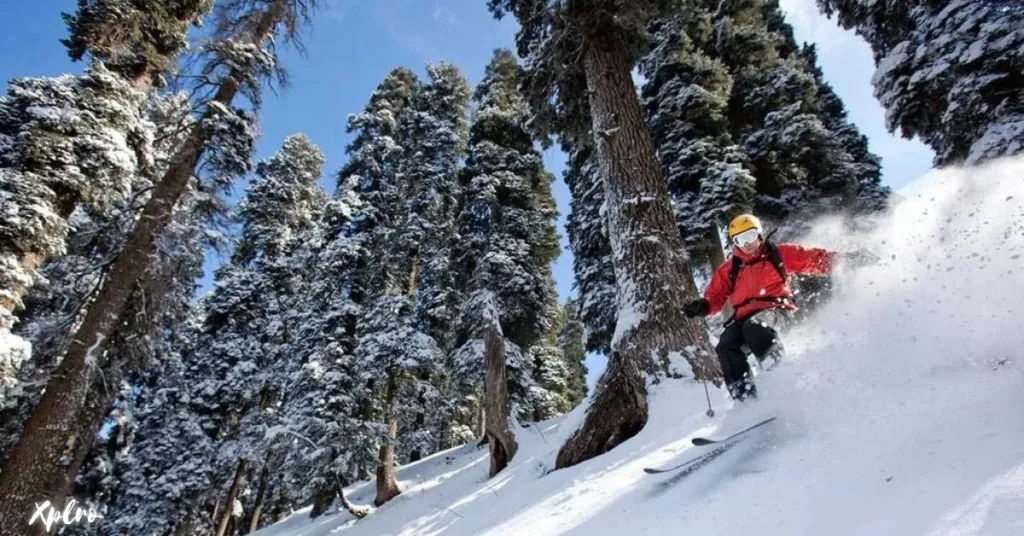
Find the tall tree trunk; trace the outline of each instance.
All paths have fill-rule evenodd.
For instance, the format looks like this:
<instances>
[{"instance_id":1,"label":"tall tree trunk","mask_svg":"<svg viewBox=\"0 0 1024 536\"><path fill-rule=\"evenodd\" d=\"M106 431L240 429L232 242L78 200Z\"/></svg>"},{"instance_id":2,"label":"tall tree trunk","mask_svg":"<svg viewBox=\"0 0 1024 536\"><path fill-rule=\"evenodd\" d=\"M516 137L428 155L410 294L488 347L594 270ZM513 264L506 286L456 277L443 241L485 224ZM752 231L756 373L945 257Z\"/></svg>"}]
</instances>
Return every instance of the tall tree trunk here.
<instances>
[{"instance_id":1,"label":"tall tree trunk","mask_svg":"<svg viewBox=\"0 0 1024 536\"><path fill-rule=\"evenodd\" d=\"M489 476L492 477L505 468L517 452L518 447L508 419L510 408L506 376L506 357L502 332L496 320L486 331L484 344L485 380L486 434L489 442L490 460Z\"/></svg>"},{"instance_id":2,"label":"tall tree trunk","mask_svg":"<svg viewBox=\"0 0 1024 536\"><path fill-rule=\"evenodd\" d=\"M218 492L216 499L213 504L213 509L208 521L208 526L211 532L216 526L220 511L221 500L224 494L223 490Z\"/></svg>"},{"instance_id":3,"label":"tall tree trunk","mask_svg":"<svg viewBox=\"0 0 1024 536\"><path fill-rule=\"evenodd\" d=\"M78 427L74 434L79 438L72 453L73 458L68 467L80 468L92 448L103 422L113 409L114 403L120 388L120 384L123 378L123 373L118 363L112 361L109 366L104 369L103 373L94 377L92 385L89 390L84 407L77 422ZM77 468L76 472L67 474L67 479L73 483L77 475ZM91 423L101 423L96 426Z\"/></svg>"},{"instance_id":4,"label":"tall tree trunk","mask_svg":"<svg viewBox=\"0 0 1024 536\"><path fill-rule=\"evenodd\" d=\"M379 453L379 463L376 476L376 485L377 491L374 504L379 507L401 493L397 483L394 444L397 434L398 423L396 406L399 381L395 371L388 371L385 399L385 421L387 428L387 436L381 446Z\"/></svg>"},{"instance_id":5,"label":"tall tree trunk","mask_svg":"<svg viewBox=\"0 0 1024 536\"><path fill-rule=\"evenodd\" d=\"M717 227L713 227L707 234L707 241L709 253L708 257L709 259L711 271L712 272L725 262L725 253L718 232Z\"/></svg>"},{"instance_id":6,"label":"tall tree trunk","mask_svg":"<svg viewBox=\"0 0 1024 536\"><path fill-rule=\"evenodd\" d=\"M81 439L74 431L81 425L77 420L96 371L104 366L104 349L113 332L139 278L148 267L155 250L155 240L172 220L172 210L187 186L204 151L206 133L197 124L174 158L173 163L157 184L124 249L111 268L110 275L92 304L71 343L67 354L48 382L46 391L27 423L24 435L12 451L2 473L5 477L0 482L0 536L22 536L26 534L24 523L25 512L34 512L34 502L50 501L61 509L71 484L68 475L77 474L79 468L71 461ZM267 39L281 15L285 0L279 0L263 13L250 42L261 43ZM229 105L239 90L244 74L233 70L219 86L213 101ZM99 427L99 421L88 425Z\"/></svg>"},{"instance_id":7,"label":"tall tree trunk","mask_svg":"<svg viewBox=\"0 0 1024 536\"><path fill-rule=\"evenodd\" d=\"M478 406L477 419L475 425L475 431L478 437L486 439L486 409L484 399L484 390L478 390L477 399Z\"/></svg>"},{"instance_id":8,"label":"tall tree trunk","mask_svg":"<svg viewBox=\"0 0 1024 536\"><path fill-rule=\"evenodd\" d=\"M234 514L234 504L241 479L244 471L245 463L245 459L240 459L237 465L236 472L233 478L232 483L228 491L224 508L216 534L216 536L225 536L229 522Z\"/></svg>"},{"instance_id":9,"label":"tall tree trunk","mask_svg":"<svg viewBox=\"0 0 1024 536\"><path fill-rule=\"evenodd\" d=\"M665 363L669 352L679 352L689 360L696 377L713 378L712 368L707 366L711 355L702 322L688 319L682 314L681 305L686 299L696 297L697 292L678 228L674 220L669 197L642 114L624 45L613 30L590 42L583 54L597 155L605 187L608 224L616 279L619 283L617 297L620 312L618 338L612 341L612 354L607 368L598 383L594 397L583 424L564 444L557 457L557 468L574 465L610 450L640 431L648 420L646 376L658 374L657 367ZM691 345L697 349L696 355L686 355L684 348Z\"/></svg>"},{"instance_id":10,"label":"tall tree trunk","mask_svg":"<svg viewBox=\"0 0 1024 536\"><path fill-rule=\"evenodd\" d=\"M255 532L258 527L266 492L267 485L269 478L269 469L271 457L269 452L265 459L261 471L257 493L248 525L248 533Z\"/></svg>"}]
</instances>

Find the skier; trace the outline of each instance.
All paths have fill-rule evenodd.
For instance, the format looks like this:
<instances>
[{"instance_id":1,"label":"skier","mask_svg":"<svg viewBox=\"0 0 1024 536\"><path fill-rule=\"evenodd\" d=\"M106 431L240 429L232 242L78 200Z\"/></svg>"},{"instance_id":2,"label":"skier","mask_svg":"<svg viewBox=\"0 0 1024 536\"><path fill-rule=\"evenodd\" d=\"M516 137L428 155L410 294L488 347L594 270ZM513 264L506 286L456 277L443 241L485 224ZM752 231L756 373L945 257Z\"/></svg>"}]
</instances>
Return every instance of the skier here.
<instances>
[{"instance_id":1,"label":"skier","mask_svg":"<svg viewBox=\"0 0 1024 536\"><path fill-rule=\"evenodd\" d=\"M786 243L774 244L764 236L762 224L758 218L748 213L732 219L728 228L728 237L733 246L732 257L716 269L701 299L684 303L683 312L689 317L715 315L730 301L734 310L733 315L727 322L716 347L716 351L727 387L732 398L738 401L757 396L744 349L745 344L767 370L778 363L784 353L779 333L789 322L791 314L796 308L791 299L791 291L787 274L829 274L838 253L827 250Z\"/></svg>"}]
</instances>

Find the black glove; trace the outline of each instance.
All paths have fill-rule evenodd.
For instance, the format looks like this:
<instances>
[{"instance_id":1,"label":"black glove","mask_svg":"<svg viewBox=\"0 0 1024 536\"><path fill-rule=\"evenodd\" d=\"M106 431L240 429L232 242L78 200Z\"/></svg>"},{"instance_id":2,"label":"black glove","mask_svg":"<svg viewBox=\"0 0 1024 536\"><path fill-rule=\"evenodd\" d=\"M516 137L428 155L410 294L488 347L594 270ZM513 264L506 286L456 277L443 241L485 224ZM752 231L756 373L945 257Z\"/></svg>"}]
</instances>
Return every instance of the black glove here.
<instances>
[{"instance_id":1,"label":"black glove","mask_svg":"<svg viewBox=\"0 0 1024 536\"><path fill-rule=\"evenodd\" d=\"M709 314L710 310L710 303L705 299L700 299L691 301L684 304L682 310L687 317L705 316Z\"/></svg>"}]
</instances>

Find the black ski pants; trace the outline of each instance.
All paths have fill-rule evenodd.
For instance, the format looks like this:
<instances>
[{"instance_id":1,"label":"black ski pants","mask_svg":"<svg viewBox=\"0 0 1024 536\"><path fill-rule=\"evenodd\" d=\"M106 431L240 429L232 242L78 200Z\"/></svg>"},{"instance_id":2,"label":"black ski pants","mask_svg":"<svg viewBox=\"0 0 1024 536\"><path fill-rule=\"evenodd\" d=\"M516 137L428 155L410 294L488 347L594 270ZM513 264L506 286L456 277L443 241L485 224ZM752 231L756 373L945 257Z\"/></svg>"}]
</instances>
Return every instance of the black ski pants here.
<instances>
[{"instance_id":1,"label":"black ski pants","mask_svg":"<svg viewBox=\"0 0 1024 536\"><path fill-rule=\"evenodd\" d=\"M716 347L716 351L726 384L730 384L742 380L749 371L747 356L743 348L745 344L759 361L764 359L773 346L780 342L779 331L789 322L790 313L783 309L774 308L759 311L744 319L734 321L725 328Z\"/></svg>"}]
</instances>

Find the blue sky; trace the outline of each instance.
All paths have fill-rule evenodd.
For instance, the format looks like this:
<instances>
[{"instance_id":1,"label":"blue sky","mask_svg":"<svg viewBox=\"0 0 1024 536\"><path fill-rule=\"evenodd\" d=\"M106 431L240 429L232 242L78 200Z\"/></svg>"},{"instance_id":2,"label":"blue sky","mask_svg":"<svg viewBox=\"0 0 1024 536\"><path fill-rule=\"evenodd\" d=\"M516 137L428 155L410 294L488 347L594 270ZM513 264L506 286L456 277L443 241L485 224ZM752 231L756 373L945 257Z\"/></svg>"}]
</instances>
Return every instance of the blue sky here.
<instances>
[{"instance_id":1,"label":"blue sky","mask_svg":"<svg viewBox=\"0 0 1024 536\"><path fill-rule=\"evenodd\" d=\"M486 0L323 0L325 6L306 36L306 56L288 50L282 58L291 75L291 86L279 95L267 94L260 119L262 132L257 157L262 159L272 154L290 133L304 132L323 149L326 157L324 185L333 187L333 176L346 160L344 149L350 138L345 131L347 115L360 110L376 85L393 68L403 64L422 74L426 62L445 60L458 64L472 84L479 81L495 47L512 47L516 27L513 20L495 21L486 10ZM823 71L849 109L851 118L869 138L872 150L883 158L883 181L896 190L931 168L932 152L916 141L903 140L885 132L883 111L871 93L872 60L867 45L852 33L844 31L818 13L812 0L780 0L795 27L797 40L817 42ZM0 81L22 76L46 76L81 72L82 64L72 64L58 40L67 34L59 13L74 10L75 0L19 1L5 0L0 7ZM568 190L560 179L565 158L554 148L544 154L548 169L559 178L553 189L560 212L558 224L564 251L553 267L559 298L563 300L572 292L572 259L563 225L569 208ZM603 366L601 358L588 359L591 385ZM221 261L212 255L206 266L211 269Z\"/></svg>"}]
</instances>

